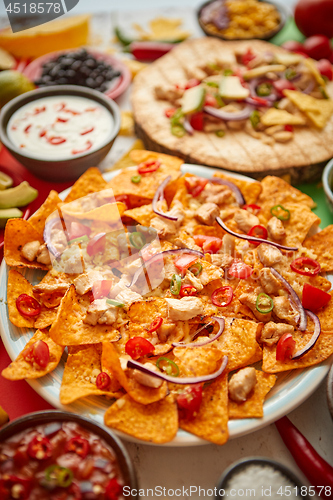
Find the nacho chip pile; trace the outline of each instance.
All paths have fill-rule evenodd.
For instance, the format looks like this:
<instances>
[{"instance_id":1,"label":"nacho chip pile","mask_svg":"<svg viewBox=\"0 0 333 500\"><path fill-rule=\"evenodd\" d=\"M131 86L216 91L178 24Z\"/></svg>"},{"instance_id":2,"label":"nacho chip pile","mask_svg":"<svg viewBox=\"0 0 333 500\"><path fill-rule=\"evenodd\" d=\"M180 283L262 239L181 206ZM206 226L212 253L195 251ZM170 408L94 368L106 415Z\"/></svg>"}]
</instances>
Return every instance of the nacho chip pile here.
<instances>
[{"instance_id":1,"label":"nacho chip pile","mask_svg":"<svg viewBox=\"0 0 333 500\"><path fill-rule=\"evenodd\" d=\"M279 374L292 369L306 369L327 359L333 352L333 321L330 283L320 272L333 270L328 242L333 238L333 225L315 235L320 220L311 210L314 201L281 179L269 176L258 182L234 179L218 172L209 180L180 172L182 161L178 158L142 150L131 151L131 160L137 166L125 169L107 183L96 168L89 169L74 185L63 203L53 190L42 206L29 220L13 219L6 226L4 256L9 267L7 296L9 318L16 327L35 329L34 334L18 357L1 374L11 380L39 378L53 371L60 362L65 364L59 401L66 405L80 398L98 396L110 400L110 406L105 414L105 425L145 441L163 443L173 440L180 428L210 442L223 445L228 439L228 420L263 417L265 399L278 380ZM35 268L46 272L41 281L33 286L19 271L25 268ZM300 303L310 303L310 312L304 329L304 311ZM322 331L314 343L319 323Z\"/></svg>"}]
</instances>

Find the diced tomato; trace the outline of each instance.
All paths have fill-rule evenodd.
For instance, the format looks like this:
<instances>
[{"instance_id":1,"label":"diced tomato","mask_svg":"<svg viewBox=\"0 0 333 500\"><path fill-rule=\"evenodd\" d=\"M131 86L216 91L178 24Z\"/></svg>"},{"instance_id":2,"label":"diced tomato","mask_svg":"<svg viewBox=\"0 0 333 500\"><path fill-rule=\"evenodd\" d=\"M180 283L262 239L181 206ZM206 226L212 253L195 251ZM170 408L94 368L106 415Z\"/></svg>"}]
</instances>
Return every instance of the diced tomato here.
<instances>
[{"instance_id":1,"label":"diced tomato","mask_svg":"<svg viewBox=\"0 0 333 500\"><path fill-rule=\"evenodd\" d=\"M291 358L295 349L296 343L290 333L285 333L279 340L277 345L276 352L276 360L279 361L283 362L288 359L292 359Z\"/></svg>"},{"instance_id":2,"label":"diced tomato","mask_svg":"<svg viewBox=\"0 0 333 500\"><path fill-rule=\"evenodd\" d=\"M182 393L178 395L177 400L178 409L180 413L181 417L185 418L185 419L189 420L193 419L200 408L202 400L202 384L198 383L187 387L185 389Z\"/></svg>"},{"instance_id":3,"label":"diced tomato","mask_svg":"<svg viewBox=\"0 0 333 500\"><path fill-rule=\"evenodd\" d=\"M212 95L208 93L207 93L205 97L205 106L218 107L218 104L216 98Z\"/></svg>"},{"instance_id":4,"label":"diced tomato","mask_svg":"<svg viewBox=\"0 0 333 500\"><path fill-rule=\"evenodd\" d=\"M181 298L188 296L195 296L197 293L197 291L195 287L191 285L182 285L180 289L180 293L179 294Z\"/></svg>"},{"instance_id":5,"label":"diced tomato","mask_svg":"<svg viewBox=\"0 0 333 500\"><path fill-rule=\"evenodd\" d=\"M153 332L158 330L162 324L163 323L163 319L162 317L158 317L153 320L154 321L150 324L149 328L149 332Z\"/></svg>"},{"instance_id":6,"label":"diced tomato","mask_svg":"<svg viewBox=\"0 0 333 500\"><path fill-rule=\"evenodd\" d=\"M285 131L292 132L294 131L294 129L292 125L285 125L284 128Z\"/></svg>"},{"instance_id":7,"label":"diced tomato","mask_svg":"<svg viewBox=\"0 0 333 500\"><path fill-rule=\"evenodd\" d=\"M50 357L49 348L48 344L41 340L37 340L39 341L34 342L31 346L25 349L22 354L26 361L38 364L42 368L46 368L49 362Z\"/></svg>"},{"instance_id":8,"label":"diced tomato","mask_svg":"<svg viewBox=\"0 0 333 500\"><path fill-rule=\"evenodd\" d=\"M70 229L68 233L68 239L71 240L78 238L85 235L90 235L91 231L90 227L78 222L71 222Z\"/></svg>"},{"instance_id":9,"label":"diced tomato","mask_svg":"<svg viewBox=\"0 0 333 500\"><path fill-rule=\"evenodd\" d=\"M16 300L16 305L17 309L22 316L29 317L33 317L39 315L41 311L41 306L35 298L27 294L21 294Z\"/></svg>"},{"instance_id":10,"label":"diced tomato","mask_svg":"<svg viewBox=\"0 0 333 500\"><path fill-rule=\"evenodd\" d=\"M146 339L142 337L131 337L127 342L125 346L125 352L134 359L137 359L145 355L150 354L154 352L154 345Z\"/></svg>"},{"instance_id":11,"label":"diced tomato","mask_svg":"<svg viewBox=\"0 0 333 500\"><path fill-rule=\"evenodd\" d=\"M67 452L71 452L75 453L82 458L85 458L88 454L90 450L90 446L89 441L79 436L77 436L72 438L66 443L65 450Z\"/></svg>"},{"instance_id":12,"label":"diced tomato","mask_svg":"<svg viewBox=\"0 0 333 500\"><path fill-rule=\"evenodd\" d=\"M201 247L205 253L213 253L213 254L218 252L222 246L222 239L217 237L202 235L194 235L193 237L195 241L196 244Z\"/></svg>"},{"instance_id":13,"label":"diced tomato","mask_svg":"<svg viewBox=\"0 0 333 500\"><path fill-rule=\"evenodd\" d=\"M208 179L203 178L199 177L189 176L190 177L185 177L185 185L188 192L188 193L192 195L192 197L196 197L200 195L200 194L204 189L208 182Z\"/></svg>"},{"instance_id":14,"label":"diced tomato","mask_svg":"<svg viewBox=\"0 0 333 500\"><path fill-rule=\"evenodd\" d=\"M95 300L104 297L108 296L110 289L112 285L112 280L96 280L93 284L92 291L94 299Z\"/></svg>"},{"instance_id":15,"label":"diced tomato","mask_svg":"<svg viewBox=\"0 0 333 500\"><path fill-rule=\"evenodd\" d=\"M106 238L106 234L104 233L100 233L96 235L95 235L89 242L86 249L89 256L93 256L100 252L102 252L105 250Z\"/></svg>"},{"instance_id":16,"label":"diced tomato","mask_svg":"<svg viewBox=\"0 0 333 500\"><path fill-rule=\"evenodd\" d=\"M108 500L118 500L122 495L123 491L123 487L121 486L116 478L112 478L107 485L105 491L105 499Z\"/></svg>"},{"instance_id":17,"label":"diced tomato","mask_svg":"<svg viewBox=\"0 0 333 500\"><path fill-rule=\"evenodd\" d=\"M253 268L245 263L239 259L234 259L228 271L228 274L233 277L241 279L246 279L251 276L253 272Z\"/></svg>"},{"instance_id":18,"label":"diced tomato","mask_svg":"<svg viewBox=\"0 0 333 500\"><path fill-rule=\"evenodd\" d=\"M322 307L326 305L332 299L330 294L315 287L311 285L306 283L303 288L302 297L302 304L305 309L308 309L314 312L318 310Z\"/></svg>"},{"instance_id":19,"label":"diced tomato","mask_svg":"<svg viewBox=\"0 0 333 500\"><path fill-rule=\"evenodd\" d=\"M53 450L53 446L47 438L42 436L38 434L31 440L28 446L27 451L28 455L32 458L39 460L45 460L51 457Z\"/></svg>"},{"instance_id":20,"label":"diced tomato","mask_svg":"<svg viewBox=\"0 0 333 500\"><path fill-rule=\"evenodd\" d=\"M202 131L204 126L204 120L203 116L204 116L203 112L197 112L199 113L195 113L190 116L190 124L193 128L193 129L198 131Z\"/></svg>"},{"instance_id":21,"label":"diced tomato","mask_svg":"<svg viewBox=\"0 0 333 500\"><path fill-rule=\"evenodd\" d=\"M132 208L130 198L128 195L116 195L115 198L116 201L121 202L125 204L128 210L130 210Z\"/></svg>"},{"instance_id":22,"label":"diced tomato","mask_svg":"<svg viewBox=\"0 0 333 500\"><path fill-rule=\"evenodd\" d=\"M184 89L187 90L194 87L199 85L201 84L200 80L196 79L197 78L193 78L189 80L187 80L189 81L185 84Z\"/></svg>"},{"instance_id":23,"label":"diced tomato","mask_svg":"<svg viewBox=\"0 0 333 500\"><path fill-rule=\"evenodd\" d=\"M261 209L261 207L255 204L246 204L241 207L241 208L250 212L256 215L258 214Z\"/></svg>"},{"instance_id":24,"label":"diced tomato","mask_svg":"<svg viewBox=\"0 0 333 500\"><path fill-rule=\"evenodd\" d=\"M329 80L332 81L333 79L333 69L332 65L329 60L325 59L320 59L317 63L317 68L321 75L325 77Z\"/></svg>"},{"instance_id":25,"label":"diced tomato","mask_svg":"<svg viewBox=\"0 0 333 500\"><path fill-rule=\"evenodd\" d=\"M275 89L279 94L281 96L285 95L283 93L284 90L296 90L296 88L293 84L293 83L286 79L280 79L278 80L272 82L272 83Z\"/></svg>"},{"instance_id":26,"label":"diced tomato","mask_svg":"<svg viewBox=\"0 0 333 500\"><path fill-rule=\"evenodd\" d=\"M190 254L184 254L173 262L176 268L180 271L182 276L186 275L186 271L191 265L192 264L198 260L198 257Z\"/></svg>"},{"instance_id":27,"label":"diced tomato","mask_svg":"<svg viewBox=\"0 0 333 500\"><path fill-rule=\"evenodd\" d=\"M171 118L175 113L177 108L167 108L164 113L167 118Z\"/></svg>"}]
</instances>

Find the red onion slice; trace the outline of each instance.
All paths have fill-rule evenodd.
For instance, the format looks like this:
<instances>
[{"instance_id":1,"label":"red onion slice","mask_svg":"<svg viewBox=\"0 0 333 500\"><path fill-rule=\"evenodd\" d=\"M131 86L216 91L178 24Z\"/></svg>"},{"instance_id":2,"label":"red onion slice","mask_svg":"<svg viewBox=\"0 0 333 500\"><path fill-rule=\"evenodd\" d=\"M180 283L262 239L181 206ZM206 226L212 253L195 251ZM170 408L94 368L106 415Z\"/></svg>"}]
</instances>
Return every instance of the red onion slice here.
<instances>
[{"instance_id":1,"label":"red onion slice","mask_svg":"<svg viewBox=\"0 0 333 500\"><path fill-rule=\"evenodd\" d=\"M285 278L282 277L280 273L279 273L272 267L269 268L272 273L284 286L289 292L294 303L300 315L299 326L300 331L305 331L307 327L307 318L306 313L303 307L300 299L295 291Z\"/></svg>"},{"instance_id":2,"label":"red onion slice","mask_svg":"<svg viewBox=\"0 0 333 500\"><path fill-rule=\"evenodd\" d=\"M161 372L156 372L153 370L146 367L145 365L133 360L129 360L126 367L136 369L148 375L154 376L168 382L177 384L182 385L202 383L208 382L213 380L220 376L226 368L228 360L228 356L223 356L220 368L212 374L195 377L186 377L182 378L170 376L165 374Z\"/></svg>"},{"instance_id":3,"label":"red onion slice","mask_svg":"<svg viewBox=\"0 0 333 500\"><path fill-rule=\"evenodd\" d=\"M170 254L183 253L196 255L200 258L204 258L204 254L201 252L196 250L185 248L181 248L177 249L173 249L160 252L154 255L146 261L144 263L135 273L130 284L125 286L129 287L133 286L135 284L139 277L146 267L161 259L162 256L162 258L166 255Z\"/></svg>"},{"instance_id":4,"label":"red onion slice","mask_svg":"<svg viewBox=\"0 0 333 500\"><path fill-rule=\"evenodd\" d=\"M304 355L310 350L313 348L319 337L321 332L321 326L319 318L315 314L308 310L305 310L306 315L310 317L313 320L314 324L314 332L311 338L307 344L301 349L294 354L291 359L298 359Z\"/></svg>"},{"instance_id":5,"label":"red onion slice","mask_svg":"<svg viewBox=\"0 0 333 500\"><path fill-rule=\"evenodd\" d=\"M223 318L212 316L211 318L219 323L219 330L216 335L212 338L207 337L207 340L198 343L194 342L185 343L183 342L176 342L172 343L173 348L174 347L188 347L192 348L204 346L213 342L219 338L223 332L225 326L225 322L224 318ZM194 339L200 331L204 329L204 328L209 325L205 325L199 329L193 336Z\"/></svg>"},{"instance_id":6,"label":"red onion slice","mask_svg":"<svg viewBox=\"0 0 333 500\"><path fill-rule=\"evenodd\" d=\"M254 107L249 105L247 105L244 109L238 112L233 113L225 111L224 112L222 107L222 109L218 109L210 106L204 106L203 110L208 114L225 121L239 121L247 119L251 114L254 109Z\"/></svg>"},{"instance_id":7,"label":"red onion slice","mask_svg":"<svg viewBox=\"0 0 333 500\"><path fill-rule=\"evenodd\" d=\"M210 179L209 178L209 182L217 184L220 184L228 186L233 192L235 196L236 200L239 204L239 205L243 205L245 204L245 200L240 190L233 182L219 178L220 177L214 177Z\"/></svg>"},{"instance_id":8,"label":"red onion slice","mask_svg":"<svg viewBox=\"0 0 333 500\"><path fill-rule=\"evenodd\" d=\"M194 130L192 126L189 121L188 117L186 116L184 120L184 127L186 131L189 135L193 135L194 134Z\"/></svg>"},{"instance_id":9,"label":"red onion slice","mask_svg":"<svg viewBox=\"0 0 333 500\"><path fill-rule=\"evenodd\" d=\"M224 223L220 217L216 217L216 220L219 225L228 233L240 239L246 240L251 242L252 241L258 243L265 243L280 249L288 251L296 251L299 249L296 247L290 247L284 246L279 244L265 239L253 237L254 236L243 235L235 232L229 229Z\"/></svg>"},{"instance_id":10,"label":"red onion slice","mask_svg":"<svg viewBox=\"0 0 333 500\"><path fill-rule=\"evenodd\" d=\"M157 203L164 200L164 190L167 185L170 181L172 177L169 175L159 186L157 189L152 202L152 206L154 213L155 213L160 216L169 220L176 221L178 220L178 217L168 215L161 211L157 208Z\"/></svg>"},{"instance_id":11,"label":"red onion slice","mask_svg":"<svg viewBox=\"0 0 333 500\"><path fill-rule=\"evenodd\" d=\"M49 251L49 252L53 254L55 258L59 258L61 254L60 253L57 249L53 246L51 238L51 232L55 225L62 221L59 217L54 217L54 218L46 222L43 234L43 238Z\"/></svg>"}]
</instances>

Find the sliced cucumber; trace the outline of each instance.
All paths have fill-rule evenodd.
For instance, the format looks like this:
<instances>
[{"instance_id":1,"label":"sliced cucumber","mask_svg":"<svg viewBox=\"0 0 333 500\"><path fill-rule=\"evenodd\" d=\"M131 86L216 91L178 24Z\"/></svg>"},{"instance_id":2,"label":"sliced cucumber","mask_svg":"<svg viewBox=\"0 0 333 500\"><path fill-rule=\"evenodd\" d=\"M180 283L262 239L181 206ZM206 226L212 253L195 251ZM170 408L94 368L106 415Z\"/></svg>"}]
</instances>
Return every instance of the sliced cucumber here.
<instances>
[{"instance_id":1,"label":"sliced cucumber","mask_svg":"<svg viewBox=\"0 0 333 500\"><path fill-rule=\"evenodd\" d=\"M193 113L197 112L201 110L204 104L206 91L204 87L199 85L189 89L185 91L182 100L182 112L185 114Z\"/></svg>"}]
</instances>

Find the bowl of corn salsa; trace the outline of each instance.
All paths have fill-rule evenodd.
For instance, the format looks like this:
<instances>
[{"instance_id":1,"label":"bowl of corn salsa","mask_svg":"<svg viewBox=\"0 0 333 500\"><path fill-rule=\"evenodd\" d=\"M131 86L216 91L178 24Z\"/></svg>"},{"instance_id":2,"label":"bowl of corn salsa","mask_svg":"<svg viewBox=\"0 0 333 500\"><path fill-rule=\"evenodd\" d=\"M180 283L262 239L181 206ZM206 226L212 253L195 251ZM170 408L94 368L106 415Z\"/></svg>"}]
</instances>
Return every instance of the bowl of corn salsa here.
<instances>
[{"instance_id":1,"label":"bowl of corn salsa","mask_svg":"<svg viewBox=\"0 0 333 500\"><path fill-rule=\"evenodd\" d=\"M256 39L269 40L282 29L288 17L288 13L284 6L273 1L247 0L209 0L199 8L197 15L200 26L207 36L214 36L226 40L243 40Z\"/></svg>"}]
</instances>

